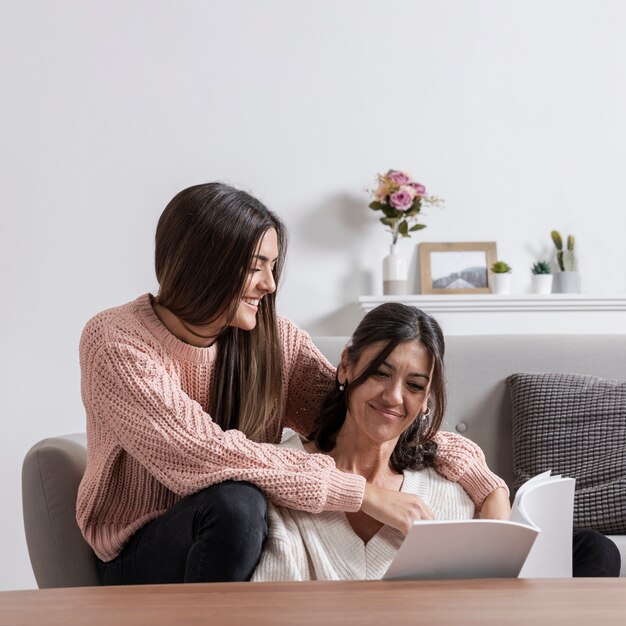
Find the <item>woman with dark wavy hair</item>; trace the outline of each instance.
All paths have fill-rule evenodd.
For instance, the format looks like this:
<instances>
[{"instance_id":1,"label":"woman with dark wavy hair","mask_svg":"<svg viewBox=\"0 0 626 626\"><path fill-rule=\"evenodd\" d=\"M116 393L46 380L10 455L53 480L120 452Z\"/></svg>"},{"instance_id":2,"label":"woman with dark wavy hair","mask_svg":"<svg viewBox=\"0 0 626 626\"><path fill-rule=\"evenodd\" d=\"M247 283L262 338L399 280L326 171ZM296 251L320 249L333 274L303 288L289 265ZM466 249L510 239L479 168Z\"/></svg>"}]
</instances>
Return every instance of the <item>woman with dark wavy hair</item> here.
<instances>
[{"instance_id":1,"label":"woman with dark wavy hair","mask_svg":"<svg viewBox=\"0 0 626 626\"><path fill-rule=\"evenodd\" d=\"M155 267L160 290L94 316L83 330L80 347L82 396L87 418L88 459L77 502L77 522L96 555L103 584L157 583L248 580L259 558L266 533L266 499L277 505L309 512L334 511L359 512L402 531L425 512L419 497L365 481L363 476L338 468L331 456L275 447L284 426L308 435L336 373L304 331L276 313L275 295L287 248L285 228L279 218L252 195L217 182L185 188L172 199L160 217L156 233ZM460 483L483 509L499 514L504 483L490 472L478 447L455 434L437 435L436 470ZM409 445L403 456L423 454Z\"/></svg>"},{"instance_id":2,"label":"woman with dark wavy hair","mask_svg":"<svg viewBox=\"0 0 626 626\"><path fill-rule=\"evenodd\" d=\"M435 463L437 447L434 437L440 427L445 413L446 397L444 370L445 343L440 326L434 318L417 308L399 303L385 303L367 314L355 331L342 356L338 376L342 376L347 368L355 368L367 351L375 355L351 382L340 383L328 393L321 412L316 421L316 427L311 436L320 451L329 453L335 448L337 436L347 417L351 393L372 378L388 378L383 366L390 355L402 344L413 342L421 343L420 354L425 349L428 354L431 372L427 380L417 377L410 389L420 391L427 403L419 415L420 419L414 419L400 435L391 453L390 464L398 473L407 468L415 470Z\"/></svg>"},{"instance_id":3,"label":"woman with dark wavy hair","mask_svg":"<svg viewBox=\"0 0 626 626\"><path fill-rule=\"evenodd\" d=\"M290 448L328 454L339 468L363 476L367 482L401 493L418 495L423 503L422 519L468 519L474 516L474 504L459 485L440 476L433 468L437 458L437 445L435 438L445 413L444 340L442 331L436 320L417 308L397 303L386 303L369 312L358 326L342 355L335 388L329 392L308 441L304 442L295 434L282 445ZM353 513L327 512L316 515L272 506L269 510L269 535L253 580L373 579L382 578L404 538L403 532L383 524L362 511Z\"/></svg>"}]
</instances>

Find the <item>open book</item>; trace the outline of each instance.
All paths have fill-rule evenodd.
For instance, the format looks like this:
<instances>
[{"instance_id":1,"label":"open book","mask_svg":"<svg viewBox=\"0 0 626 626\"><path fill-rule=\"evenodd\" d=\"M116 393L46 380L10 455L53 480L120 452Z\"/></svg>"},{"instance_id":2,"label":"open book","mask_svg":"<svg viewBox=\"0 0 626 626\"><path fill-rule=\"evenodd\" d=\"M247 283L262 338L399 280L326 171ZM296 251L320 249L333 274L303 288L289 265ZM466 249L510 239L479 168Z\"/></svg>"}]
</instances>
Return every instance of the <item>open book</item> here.
<instances>
[{"instance_id":1,"label":"open book","mask_svg":"<svg viewBox=\"0 0 626 626\"><path fill-rule=\"evenodd\" d=\"M457 578L572 577L572 533L574 489L575 479L554 475L548 471L530 479L519 488L512 509L510 521L484 520L415 521L383 579L428 579Z\"/></svg>"}]
</instances>

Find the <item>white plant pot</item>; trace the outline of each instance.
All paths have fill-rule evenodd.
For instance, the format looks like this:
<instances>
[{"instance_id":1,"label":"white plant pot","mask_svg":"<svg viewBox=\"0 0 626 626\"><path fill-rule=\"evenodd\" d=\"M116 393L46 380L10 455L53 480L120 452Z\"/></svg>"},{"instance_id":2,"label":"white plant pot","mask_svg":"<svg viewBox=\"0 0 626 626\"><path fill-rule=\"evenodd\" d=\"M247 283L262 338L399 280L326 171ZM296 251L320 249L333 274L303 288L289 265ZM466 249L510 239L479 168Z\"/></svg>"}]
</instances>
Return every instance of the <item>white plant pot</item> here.
<instances>
[{"instance_id":1,"label":"white plant pot","mask_svg":"<svg viewBox=\"0 0 626 626\"><path fill-rule=\"evenodd\" d=\"M532 292L535 294L540 294L544 295L552 293L553 278L552 274L531 274L531 282Z\"/></svg>"},{"instance_id":2,"label":"white plant pot","mask_svg":"<svg viewBox=\"0 0 626 626\"><path fill-rule=\"evenodd\" d=\"M396 244L390 245L390 253L383 260L383 295L405 295L408 293L407 286L407 268L404 259L398 254Z\"/></svg>"},{"instance_id":3,"label":"white plant pot","mask_svg":"<svg viewBox=\"0 0 626 626\"><path fill-rule=\"evenodd\" d=\"M576 271L561 271L555 275L553 290L554 293L581 293L581 281L580 272Z\"/></svg>"},{"instance_id":4,"label":"white plant pot","mask_svg":"<svg viewBox=\"0 0 626 626\"><path fill-rule=\"evenodd\" d=\"M512 279L512 275L509 271L508 273L492 273L491 278L492 293L495 294L502 295L511 294Z\"/></svg>"}]
</instances>

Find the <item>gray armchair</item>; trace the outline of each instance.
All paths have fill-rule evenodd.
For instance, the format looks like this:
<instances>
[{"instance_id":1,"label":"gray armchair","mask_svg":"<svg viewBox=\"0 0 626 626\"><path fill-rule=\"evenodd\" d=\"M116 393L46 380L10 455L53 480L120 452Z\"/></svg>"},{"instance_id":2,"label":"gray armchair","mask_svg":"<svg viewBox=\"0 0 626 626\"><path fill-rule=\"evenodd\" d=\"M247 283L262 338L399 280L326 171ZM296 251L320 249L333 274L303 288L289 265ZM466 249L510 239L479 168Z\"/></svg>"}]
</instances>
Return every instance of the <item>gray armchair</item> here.
<instances>
[{"instance_id":1,"label":"gray armchair","mask_svg":"<svg viewBox=\"0 0 626 626\"><path fill-rule=\"evenodd\" d=\"M75 518L77 490L86 466L86 437L84 433L45 439L35 444L25 456L22 469L22 497L25 532L31 564L39 588L89 586L99 585L95 554L83 538Z\"/></svg>"}]
</instances>

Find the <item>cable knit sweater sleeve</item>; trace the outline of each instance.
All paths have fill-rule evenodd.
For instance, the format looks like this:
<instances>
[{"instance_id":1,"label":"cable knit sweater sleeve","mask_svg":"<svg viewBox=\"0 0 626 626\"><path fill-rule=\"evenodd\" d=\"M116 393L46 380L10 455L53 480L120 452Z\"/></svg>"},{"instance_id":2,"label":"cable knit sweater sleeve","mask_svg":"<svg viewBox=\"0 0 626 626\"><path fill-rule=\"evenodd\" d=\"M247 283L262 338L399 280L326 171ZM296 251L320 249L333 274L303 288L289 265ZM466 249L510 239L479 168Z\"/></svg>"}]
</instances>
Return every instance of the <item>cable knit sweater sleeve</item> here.
<instances>
[{"instance_id":1,"label":"cable knit sweater sleeve","mask_svg":"<svg viewBox=\"0 0 626 626\"><path fill-rule=\"evenodd\" d=\"M434 436L438 446L435 468L439 474L451 481L459 483L470 497L479 510L486 497L497 488L504 488L508 494L509 490L505 482L491 471L488 467L482 449L472 441L456 433L440 431Z\"/></svg>"},{"instance_id":2,"label":"cable knit sweater sleeve","mask_svg":"<svg viewBox=\"0 0 626 626\"><path fill-rule=\"evenodd\" d=\"M336 373L335 369L312 341L310 335L285 318L281 317L280 323L282 342L294 348L284 355L284 378L287 386L286 395L286 404L284 408L284 426L289 427L305 437L312 432L315 419L319 414L324 399L334 383Z\"/></svg>"},{"instance_id":3,"label":"cable knit sweater sleeve","mask_svg":"<svg viewBox=\"0 0 626 626\"><path fill-rule=\"evenodd\" d=\"M324 455L311 455L296 450L280 449L271 445L251 442L238 430L222 431L199 404L185 393L176 377L161 360L120 337L113 337L101 344L92 362L93 368L87 388L88 399L96 419L106 422L107 431L112 432L122 447L168 489L181 496L195 492L209 485L229 479L249 481L262 489L275 504L311 512L326 510L357 511L361 504L365 483L364 478L338 471L331 459Z\"/></svg>"}]
</instances>

